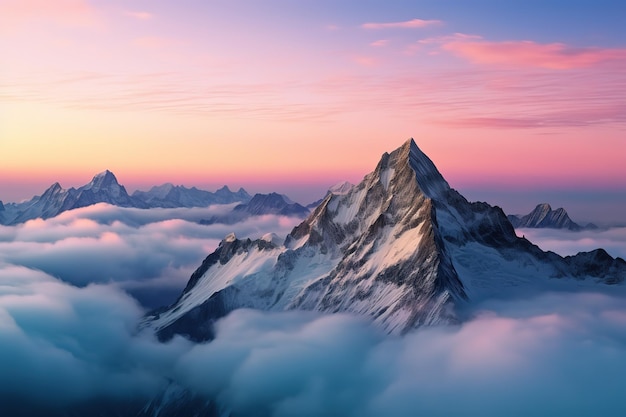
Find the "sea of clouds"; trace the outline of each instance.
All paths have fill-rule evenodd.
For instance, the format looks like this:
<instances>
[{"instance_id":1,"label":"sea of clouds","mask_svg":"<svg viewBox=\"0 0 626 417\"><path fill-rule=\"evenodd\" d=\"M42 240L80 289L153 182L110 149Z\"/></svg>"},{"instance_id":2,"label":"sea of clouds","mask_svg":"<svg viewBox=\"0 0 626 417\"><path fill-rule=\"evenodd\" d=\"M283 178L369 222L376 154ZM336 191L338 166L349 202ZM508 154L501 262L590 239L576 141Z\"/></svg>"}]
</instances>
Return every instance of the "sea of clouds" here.
<instances>
[{"instance_id":1,"label":"sea of clouds","mask_svg":"<svg viewBox=\"0 0 626 417\"><path fill-rule=\"evenodd\" d=\"M206 208L154 209L147 210L116 207L104 203L65 212L58 216L47 220L37 219L15 226L0 226L0 262L42 271L63 281L80 286L92 283L109 283L117 285L134 295L145 307L154 308L169 304L175 300L191 275L205 257L212 252L226 235L232 232L241 237L258 238L271 231L284 236L302 220L297 218L271 215L255 216L232 224L216 223L206 225L198 224L200 220L226 218L233 205L217 205Z\"/></svg>"},{"instance_id":2,"label":"sea of clouds","mask_svg":"<svg viewBox=\"0 0 626 417\"><path fill-rule=\"evenodd\" d=\"M402 337L388 337L362 319L347 315L322 315L304 312L269 313L239 309L218 322L216 339L206 344L193 344L179 337L163 344L136 326L147 308L124 290L140 283L164 286L169 276L183 286L185 280L170 272L193 270L224 235L234 230L241 236L261 235L269 231L287 233L297 220L273 216L257 218L235 225L198 225L183 215L164 217L120 209L101 205L0 230L0 415L28 415L28 410L60 410L94 400L109 402L132 400L148 401L172 383L214 399L221 410L229 410L239 416L611 416L626 415L623 397L626 384L626 292L622 286L599 286L595 292L553 292L518 300L490 300L476 307L470 319L459 325L418 329ZM618 241L625 235L621 230L599 232L591 237ZM566 235L549 234L550 239L560 242Z\"/></svg>"}]
</instances>

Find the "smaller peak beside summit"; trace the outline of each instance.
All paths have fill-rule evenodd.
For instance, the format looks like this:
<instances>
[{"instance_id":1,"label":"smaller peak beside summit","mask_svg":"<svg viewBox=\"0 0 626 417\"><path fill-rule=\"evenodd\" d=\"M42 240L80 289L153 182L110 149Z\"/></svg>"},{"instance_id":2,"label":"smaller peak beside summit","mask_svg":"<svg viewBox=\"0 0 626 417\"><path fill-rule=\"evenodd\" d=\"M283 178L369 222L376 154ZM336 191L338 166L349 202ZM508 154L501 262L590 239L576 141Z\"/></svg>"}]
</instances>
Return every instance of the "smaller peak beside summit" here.
<instances>
[{"instance_id":1,"label":"smaller peak beside summit","mask_svg":"<svg viewBox=\"0 0 626 417\"><path fill-rule=\"evenodd\" d=\"M226 185L224 185L215 192L218 193L231 193L231 192L230 188Z\"/></svg>"},{"instance_id":2,"label":"smaller peak beside summit","mask_svg":"<svg viewBox=\"0 0 626 417\"><path fill-rule=\"evenodd\" d=\"M261 238L261 240L275 245L278 246L282 245L284 243L284 239L280 238L277 234L271 232L264 234Z\"/></svg>"},{"instance_id":3,"label":"smaller peak beside summit","mask_svg":"<svg viewBox=\"0 0 626 417\"><path fill-rule=\"evenodd\" d=\"M343 195L348 193L354 186L355 185L347 181L337 183L329 188L328 192L337 195Z\"/></svg>"},{"instance_id":4,"label":"smaller peak beside summit","mask_svg":"<svg viewBox=\"0 0 626 417\"><path fill-rule=\"evenodd\" d=\"M552 211L552 208L550 204L546 203L540 203L533 209L531 213L548 213ZM560 208L556 210L562 210L564 209Z\"/></svg>"},{"instance_id":5,"label":"smaller peak beside summit","mask_svg":"<svg viewBox=\"0 0 626 417\"><path fill-rule=\"evenodd\" d=\"M55 194L63 190L62 186L58 183L60 182L54 182L44 193L44 195L48 195Z\"/></svg>"}]
</instances>

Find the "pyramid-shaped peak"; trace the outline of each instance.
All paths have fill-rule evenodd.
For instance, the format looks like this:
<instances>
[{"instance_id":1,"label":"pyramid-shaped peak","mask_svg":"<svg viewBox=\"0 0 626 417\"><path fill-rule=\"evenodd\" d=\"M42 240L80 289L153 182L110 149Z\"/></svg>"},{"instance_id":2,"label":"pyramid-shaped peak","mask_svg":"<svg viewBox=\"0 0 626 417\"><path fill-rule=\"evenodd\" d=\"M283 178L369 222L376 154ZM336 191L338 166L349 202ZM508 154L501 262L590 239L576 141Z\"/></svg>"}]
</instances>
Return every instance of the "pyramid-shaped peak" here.
<instances>
[{"instance_id":1,"label":"pyramid-shaped peak","mask_svg":"<svg viewBox=\"0 0 626 417\"><path fill-rule=\"evenodd\" d=\"M104 171L95 175L89 184L88 184L82 189L90 189L96 192L102 189L115 188L119 188L120 186L115 175L108 169Z\"/></svg>"},{"instance_id":2,"label":"pyramid-shaped peak","mask_svg":"<svg viewBox=\"0 0 626 417\"><path fill-rule=\"evenodd\" d=\"M109 169L106 170L95 175L92 179L91 183L94 184L105 184L116 183L118 182L116 177Z\"/></svg>"},{"instance_id":3,"label":"pyramid-shaped peak","mask_svg":"<svg viewBox=\"0 0 626 417\"><path fill-rule=\"evenodd\" d=\"M53 192L56 191L62 190L62 187L59 182L54 182L48 189L48 190Z\"/></svg>"},{"instance_id":4,"label":"pyramid-shaped peak","mask_svg":"<svg viewBox=\"0 0 626 417\"><path fill-rule=\"evenodd\" d=\"M42 198L46 199L47 198L51 198L63 192L63 188L62 187L58 182L56 182L53 184L43 193Z\"/></svg>"},{"instance_id":5,"label":"pyramid-shaped peak","mask_svg":"<svg viewBox=\"0 0 626 417\"><path fill-rule=\"evenodd\" d=\"M450 190L450 186L427 155L423 153L412 138L404 143L401 147L392 152L389 156L393 169L397 171L408 165L415 174L415 178L420 188L425 195L432 199L442 198ZM385 154L382 158L385 159Z\"/></svg>"},{"instance_id":6,"label":"pyramid-shaped peak","mask_svg":"<svg viewBox=\"0 0 626 417\"><path fill-rule=\"evenodd\" d=\"M216 192L220 192L225 193L225 192L230 193L231 191L227 185L225 185L223 186L216 191Z\"/></svg>"}]
</instances>

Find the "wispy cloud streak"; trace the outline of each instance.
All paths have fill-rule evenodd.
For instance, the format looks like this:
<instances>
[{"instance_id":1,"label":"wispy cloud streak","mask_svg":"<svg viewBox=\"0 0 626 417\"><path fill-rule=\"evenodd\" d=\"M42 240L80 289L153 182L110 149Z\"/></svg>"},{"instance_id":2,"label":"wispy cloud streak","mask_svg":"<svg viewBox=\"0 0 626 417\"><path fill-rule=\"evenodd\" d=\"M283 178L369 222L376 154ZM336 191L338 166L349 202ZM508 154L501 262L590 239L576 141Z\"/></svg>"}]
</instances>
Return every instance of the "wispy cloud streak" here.
<instances>
[{"instance_id":1,"label":"wispy cloud streak","mask_svg":"<svg viewBox=\"0 0 626 417\"><path fill-rule=\"evenodd\" d=\"M125 10L124 15L140 20L150 20L154 18L154 14L144 11L126 11Z\"/></svg>"},{"instance_id":2,"label":"wispy cloud streak","mask_svg":"<svg viewBox=\"0 0 626 417\"><path fill-rule=\"evenodd\" d=\"M361 27L364 29L374 30L387 29L409 29L424 28L432 26L437 26L443 24L443 22L439 20L425 20L416 18L411 20L406 21L390 22L371 22L362 24Z\"/></svg>"},{"instance_id":3,"label":"wispy cloud streak","mask_svg":"<svg viewBox=\"0 0 626 417\"><path fill-rule=\"evenodd\" d=\"M456 40L442 44L443 49L476 63L483 64L511 66L522 66L562 70L589 67L611 61L626 61L626 49L616 48L580 48L570 47L562 43L556 43L542 44L530 41L514 41L500 42L478 41L460 41Z\"/></svg>"}]
</instances>

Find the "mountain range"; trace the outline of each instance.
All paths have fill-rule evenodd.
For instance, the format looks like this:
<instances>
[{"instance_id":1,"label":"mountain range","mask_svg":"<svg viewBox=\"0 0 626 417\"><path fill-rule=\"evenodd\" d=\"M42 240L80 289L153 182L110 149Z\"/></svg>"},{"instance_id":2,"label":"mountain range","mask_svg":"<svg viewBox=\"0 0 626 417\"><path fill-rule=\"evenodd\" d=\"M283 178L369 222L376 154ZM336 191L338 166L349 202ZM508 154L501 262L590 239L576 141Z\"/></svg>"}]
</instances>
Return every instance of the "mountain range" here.
<instances>
[{"instance_id":1,"label":"mountain range","mask_svg":"<svg viewBox=\"0 0 626 417\"><path fill-rule=\"evenodd\" d=\"M196 187L187 188L183 186L176 186L170 183L167 183L162 185L153 187L147 191L136 190L131 196L136 200L146 204L149 208L159 207L163 208L192 207L205 207L214 204L227 204L237 202L247 202L252 198L242 187L236 192L232 192L226 185L214 192L197 189Z\"/></svg>"},{"instance_id":2,"label":"mountain range","mask_svg":"<svg viewBox=\"0 0 626 417\"><path fill-rule=\"evenodd\" d=\"M621 283L626 277L626 262L620 258L614 259L601 249L566 257L543 251L524 238L517 237L511 223L501 209L482 202L471 203L449 186L432 162L411 139L393 152L383 154L376 168L358 184L336 193L330 192L310 215L283 239L271 234L256 240L238 238L233 234L228 235L194 273L176 303L146 316L143 326L152 329L164 341L179 333L197 342L212 339L214 321L240 307L272 311L291 310L309 310L330 313L347 312L365 316L389 334L402 334L421 325L458 322L467 308L486 298L516 296L574 282L592 285Z\"/></svg>"},{"instance_id":3,"label":"mountain range","mask_svg":"<svg viewBox=\"0 0 626 417\"><path fill-rule=\"evenodd\" d=\"M567 229L573 231L579 231L585 229L597 229L597 226L592 223L582 226L572 221L565 209L559 208L552 210L551 206L546 203L538 204L528 215L507 215L508 219L515 228L544 228Z\"/></svg>"},{"instance_id":4,"label":"mountain range","mask_svg":"<svg viewBox=\"0 0 626 417\"><path fill-rule=\"evenodd\" d=\"M210 223L217 221L231 223L252 215L275 214L305 217L311 210L292 201L286 196L275 193L250 195L242 188L235 192L224 186L214 192L174 185L169 183L153 187L147 191L136 191L130 196L111 171L107 170L94 176L89 183L78 188L64 189L58 182L53 184L41 195L20 203L0 203L0 224L13 225L37 218L52 218L66 211L99 203L106 203L121 207L130 207L144 209L154 208L205 207L215 204L227 204L238 203L231 214L222 218L205 220L201 222Z\"/></svg>"}]
</instances>

